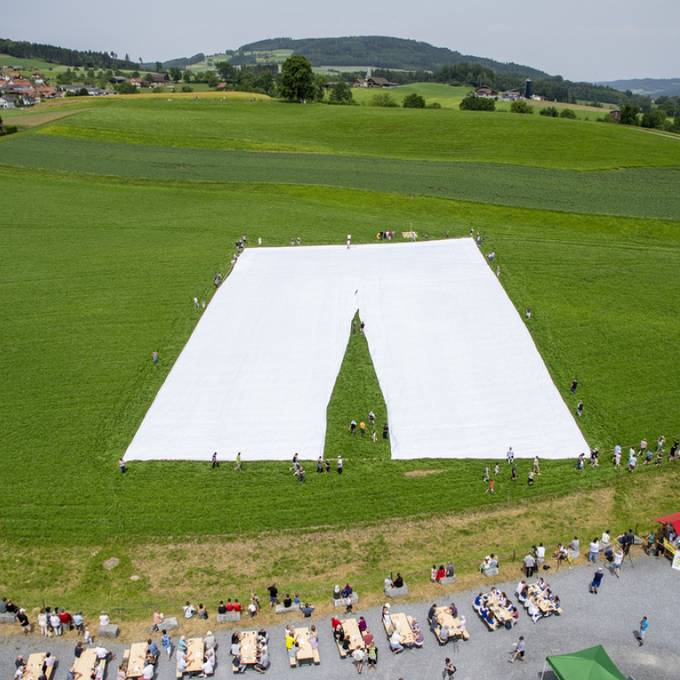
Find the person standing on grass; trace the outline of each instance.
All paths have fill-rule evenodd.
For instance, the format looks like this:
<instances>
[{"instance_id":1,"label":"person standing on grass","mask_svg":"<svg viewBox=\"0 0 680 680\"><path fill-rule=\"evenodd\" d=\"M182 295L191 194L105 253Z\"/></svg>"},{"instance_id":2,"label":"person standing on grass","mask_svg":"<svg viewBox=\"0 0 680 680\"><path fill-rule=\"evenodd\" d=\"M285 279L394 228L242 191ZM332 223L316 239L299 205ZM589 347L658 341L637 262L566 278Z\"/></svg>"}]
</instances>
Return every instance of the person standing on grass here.
<instances>
[{"instance_id":1,"label":"person standing on grass","mask_svg":"<svg viewBox=\"0 0 680 680\"><path fill-rule=\"evenodd\" d=\"M488 484L490 477L489 467L488 465L484 467L483 476L483 482L484 484Z\"/></svg>"},{"instance_id":2,"label":"person standing on grass","mask_svg":"<svg viewBox=\"0 0 680 680\"><path fill-rule=\"evenodd\" d=\"M453 663L450 658L446 657L444 663L444 668L442 674L442 680L449 680L454 677L455 672L456 673L457 669Z\"/></svg>"},{"instance_id":3,"label":"person standing on grass","mask_svg":"<svg viewBox=\"0 0 680 680\"><path fill-rule=\"evenodd\" d=\"M349 426L350 433L354 436L356 432L357 426L357 422L355 419L351 419Z\"/></svg>"},{"instance_id":4,"label":"person standing on grass","mask_svg":"<svg viewBox=\"0 0 680 680\"><path fill-rule=\"evenodd\" d=\"M319 456L317 460L317 465L316 469L317 473L323 473L324 469L324 464L323 457Z\"/></svg>"},{"instance_id":5,"label":"person standing on grass","mask_svg":"<svg viewBox=\"0 0 680 680\"><path fill-rule=\"evenodd\" d=\"M494 494L495 492L495 483L493 478L492 478L490 479L489 479L487 488L484 493L487 493Z\"/></svg>"},{"instance_id":6,"label":"person standing on grass","mask_svg":"<svg viewBox=\"0 0 680 680\"><path fill-rule=\"evenodd\" d=\"M159 360L159 354L155 349L151 354L153 364L156 365L158 364Z\"/></svg>"},{"instance_id":7,"label":"person standing on grass","mask_svg":"<svg viewBox=\"0 0 680 680\"><path fill-rule=\"evenodd\" d=\"M127 470L126 463L123 458L120 458L118 462L119 469L121 473L121 474L125 474Z\"/></svg>"},{"instance_id":8,"label":"person standing on grass","mask_svg":"<svg viewBox=\"0 0 680 680\"><path fill-rule=\"evenodd\" d=\"M570 389L571 394L575 394L577 390L578 385L578 381L576 377L574 377L571 382Z\"/></svg>"},{"instance_id":9,"label":"person standing on grass","mask_svg":"<svg viewBox=\"0 0 680 680\"><path fill-rule=\"evenodd\" d=\"M528 472L528 476L527 481L528 486L533 486L534 482L534 474L533 470L531 470Z\"/></svg>"},{"instance_id":10,"label":"person standing on grass","mask_svg":"<svg viewBox=\"0 0 680 680\"><path fill-rule=\"evenodd\" d=\"M511 471L511 481L517 481L518 475L516 466L513 463Z\"/></svg>"},{"instance_id":11,"label":"person standing on grass","mask_svg":"<svg viewBox=\"0 0 680 680\"><path fill-rule=\"evenodd\" d=\"M514 452L512 446L510 446L506 454L506 459L508 464L513 464L514 458Z\"/></svg>"},{"instance_id":12,"label":"person standing on grass","mask_svg":"<svg viewBox=\"0 0 680 680\"><path fill-rule=\"evenodd\" d=\"M620 468L622 452L622 448L620 444L616 444L614 448L614 465L616 469Z\"/></svg>"},{"instance_id":13,"label":"person standing on grass","mask_svg":"<svg viewBox=\"0 0 680 680\"><path fill-rule=\"evenodd\" d=\"M638 639L639 646L643 645L649 626L649 621L647 616L643 616L639 624Z\"/></svg>"},{"instance_id":14,"label":"person standing on grass","mask_svg":"<svg viewBox=\"0 0 680 680\"><path fill-rule=\"evenodd\" d=\"M599 559L600 546L599 542L597 538L593 538L589 545L589 551L587 559L593 563L597 563Z\"/></svg>"},{"instance_id":15,"label":"person standing on grass","mask_svg":"<svg viewBox=\"0 0 680 680\"><path fill-rule=\"evenodd\" d=\"M385 423L383 427L382 433L382 437L385 441L389 439L389 428L387 423Z\"/></svg>"},{"instance_id":16,"label":"person standing on grass","mask_svg":"<svg viewBox=\"0 0 680 680\"><path fill-rule=\"evenodd\" d=\"M368 419L369 423L372 428L375 428L375 422L376 418L375 414L371 409L368 413Z\"/></svg>"},{"instance_id":17,"label":"person standing on grass","mask_svg":"<svg viewBox=\"0 0 680 680\"><path fill-rule=\"evenodd\" d=\"M235 463L235 471L240 472L242 469L241 456L241 452L239 451L236 456Z\"/></svg>"},{"instance_id":18,"label":"person standing on grass","mask_svg":"<svg viewBox=\"0 0 680 680\"><path fill-rule=\"evenodd\" d=\"M582 417L583 415L584 409L584 405L582 400L579 400L577 404L576 411L576 413L578 417Z\"/></svg>"},{"instance_id":19,"label":"person standing on grass","mask_svg":"<svg viewBox=\"0 0 680 680\"><path fill-rule=\"evenodd\" d=\"M340 476L343 472L344 464L343 459L341 455L338 455L336 464L337 470L337 472Z\"/></svg>"},{"instance_id":20,"label":"person standing on grass","mask_svg":"<svg viewBox=\"0 0 680 680\"><path fill-rule=\"evenodd\" d=\"M538 475L542 474L540 472L540 461L538 456L536 455L533 460L533 470L534 474Z\"/></svg>"},{"instance_id":21,"label":"person standing on grass","mask_svg":"<svg viewBox=\"0 0 680 680\"><path fill-rule=\"evenodd\" d=\"M215 469L219 467L219 463L217 459L217 452L212 453L211 462L211 469Z\"/></svg>"},{"instance_id":22,"label":"person standing on grass","mask_svg":"<svg viewBox=\"0 0 680 680\"><path fill-rule=\"evenodd\" d=\"M359 426L359 428L360 434L362 438L365 436L366 432L366 424L364 421L360 421Z\"/></svg>"},{"instance_id":23,"label":"person standing on grass","mask_svg":"<svg viewBox=\"0 0 680 680\"><path fill-rule=\"evenodd\" d=\"M520 636L513 650L511 658L508 662L513 663L517 660L524 661L526 649L525 641L523 636Z\"/></svg>"}]
</instances>

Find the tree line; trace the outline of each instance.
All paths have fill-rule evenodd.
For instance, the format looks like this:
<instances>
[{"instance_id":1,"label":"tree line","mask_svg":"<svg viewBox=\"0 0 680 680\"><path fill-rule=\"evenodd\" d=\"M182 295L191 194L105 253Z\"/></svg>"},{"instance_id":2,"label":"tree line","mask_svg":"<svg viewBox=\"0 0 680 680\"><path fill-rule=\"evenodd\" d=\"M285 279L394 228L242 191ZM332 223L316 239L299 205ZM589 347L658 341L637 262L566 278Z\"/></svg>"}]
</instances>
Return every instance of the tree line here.
<instances>
[{"instance_id":1,"label":"tree line","mask_svg":"<svg viewBox=\"0 0 680 680\"><path fill-rule=\"evenodd\" d=\"M0 52L22 59L37 59L60 65L94 68L134 68L138 65L131 61L127 54L122 59L114 52L82 51L59 47L52 45L23 41L15 41L7 39L0 39Z\"/></svg>"}]
</instances>

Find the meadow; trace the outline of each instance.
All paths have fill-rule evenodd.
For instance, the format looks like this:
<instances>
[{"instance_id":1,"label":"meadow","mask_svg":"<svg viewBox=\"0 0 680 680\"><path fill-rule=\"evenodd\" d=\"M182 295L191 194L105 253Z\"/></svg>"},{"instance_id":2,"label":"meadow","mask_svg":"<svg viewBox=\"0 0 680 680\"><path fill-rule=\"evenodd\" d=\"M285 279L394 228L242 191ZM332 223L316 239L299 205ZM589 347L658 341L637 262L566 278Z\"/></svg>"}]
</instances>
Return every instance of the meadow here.
<instances>
[{"instance_id":1,"label":"meadow","mask_svg":"<svg viewBox=\"0 0 680 680\"><path fill-rule=\"evenodd\" d=\"M477 145L447 139L451 129L501 135L483 114L294 105L133 98L97 103L86 110L0 141L1 214L0 307L4 475L13 489L0 514L0 583L16 600L34 603L46 597L93 612L105 606L132 620L144 617L155 602L168 609L187 597L222 598L227 587L242 596L273 578L317 600L326 599L329 584L352 577L371 602L386 571L399 569L411 579L414 595L430 596L423 582L431 560L455 559L465 585L481 556L494 547L509 559L533 540L538 512L546 545L573 532L636 522L644 529L653 514L672 510L680 488L679 467L643 468L632 477L609 464L611 446L677 434L680 322L678 317L680 236L676 203L669 197L665 208L675 219L653 219L654 205L641 203L635 216L587 214L587 200L570 202L556 189L560 175L540 185L547 198L526 193L523 207L496 204L480 188L500 165L536 174L523 182L526 192L542 174L587 165L651 173L678 172L678 141L598 124L499 115L509 140L517 129L556 140L542 148L533 168L514 140L498 149L480 133ZM577 474L573 460L546 462L534 488L525 484L529 461L519 462L520 482L510 483L505 466L494 497L484 494L481 460L390 462L388 443L349 437L346 423L373 408L383 422L384 405L363 337L348 330L348 350L328 409L327 456L345 455L345 475L318 475L310 468L306 485L295 483L286 463L247 464L241 474L234 471L227 451L219 471L197 463L133 463L125 476L115 465L198 320L192 297L211 298L213 273L227 270L234 242L243 232L267 245L285 245L297 236L305 243L341 243L348 230L357 242L373 242L378 229L415 230L428 238L465 237L472 225L484 234L484 249L497 251L503 285L520 313L530 304L535 313L528 326L550 372L571 409L569 382L576 373L586 413L579 422L589 443L602 451L602 468ZM228 151L207 141L224 135L264 147L309 145L338 150L338 161L363 166L351 153L388 166L411 152L413 159L378 173L389 179L345 189L340 164L318 153L295 154L291 176L318 173L323 183L292 182L274 163L280 154ZM421 153L433 165L454 160L471 169L466 200L434 196L407 175ZM105 573L100 563L113 553L122 560L119 569ZM385 131L380 135L356 136L363 124ZM398 150L391 120L406 132ZM309 549L291 550L290 542L303 540ZM162 359L155 368L149 358L154 348ZM549 210L552 194L562 210ZM435 129L442 144L426 138Z\"/></svg>"},{"instance_id":2,"label":"meadow","mask_svg":"<svg viewBox=\"0 0 680 680\"><path fill-rule=\"evenodd\" d=\"M218 96L206 97L149 95L100 99L80 114L43 129L43 133L79 139L188 148L293 152L422 160L492 163L577 170L591 170L630 167L676 167L680 165L680 144L676 138L670 139L625 126L506 113L484 114L464 111L391 109L375 107L338 107L323 105L298 105L264 100L256 104Z\"/></svg>"}]
</instances>

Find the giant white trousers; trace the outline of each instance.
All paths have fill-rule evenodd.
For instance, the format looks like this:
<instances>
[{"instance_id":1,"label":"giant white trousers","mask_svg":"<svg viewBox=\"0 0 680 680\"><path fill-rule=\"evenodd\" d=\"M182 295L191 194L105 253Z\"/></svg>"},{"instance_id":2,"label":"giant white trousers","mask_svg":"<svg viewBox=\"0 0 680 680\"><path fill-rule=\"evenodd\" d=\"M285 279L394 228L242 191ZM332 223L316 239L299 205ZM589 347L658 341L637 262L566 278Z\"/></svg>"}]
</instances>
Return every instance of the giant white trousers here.
<instances>
[{"instance_id":1,"label":"giant white trousers","mask_svg":"<svg viewBox=\"0 0 680 680\"><path fill-rule=\"evenodd\" d=\"M125 456L127 460L174 459L207 460L215 450L221 458L241 453L243 460L285 460L298 451L301 458L314 459L323 453L327 406L345 353L354 314L360 312L374 365L387 406L393 459L502 457L511 445L517 456L555 458L573 456L587 450L586 442L551 379L526 327L497 279L470 238L434 242L341 246L247 249L215 295L149 409ZM355 413L357 420L367 418L365 413Z\"/></svg>"}]
</instances>

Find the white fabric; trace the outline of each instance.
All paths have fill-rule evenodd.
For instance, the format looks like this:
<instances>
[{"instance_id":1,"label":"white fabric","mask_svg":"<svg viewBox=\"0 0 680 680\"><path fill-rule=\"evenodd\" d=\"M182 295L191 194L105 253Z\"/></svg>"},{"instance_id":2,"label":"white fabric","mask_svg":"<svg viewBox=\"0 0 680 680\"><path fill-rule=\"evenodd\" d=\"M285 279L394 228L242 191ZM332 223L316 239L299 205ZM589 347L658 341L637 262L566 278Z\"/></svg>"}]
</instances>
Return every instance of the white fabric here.
<instances>
[{"instance_id":1,"label":"white fabric","mask_svg":"<svg viewBox=\"0 0 680 680\"><path fill-rule=\"evenodd\" d=\"M243 459L290 459L295 451L308 460L323 454L327 405L343 358L354 313L359 307L371 353L387 406L393 458L460 457L501 457L511 444L517 456L553 458L576 455L588 447L555 387L522 321L471 238L438 242L245 250L234 271L217 292L152 405L124 458L129 459L208 459L213 452L233 458L239 450Z\"/></svg>"}]
</instances>

